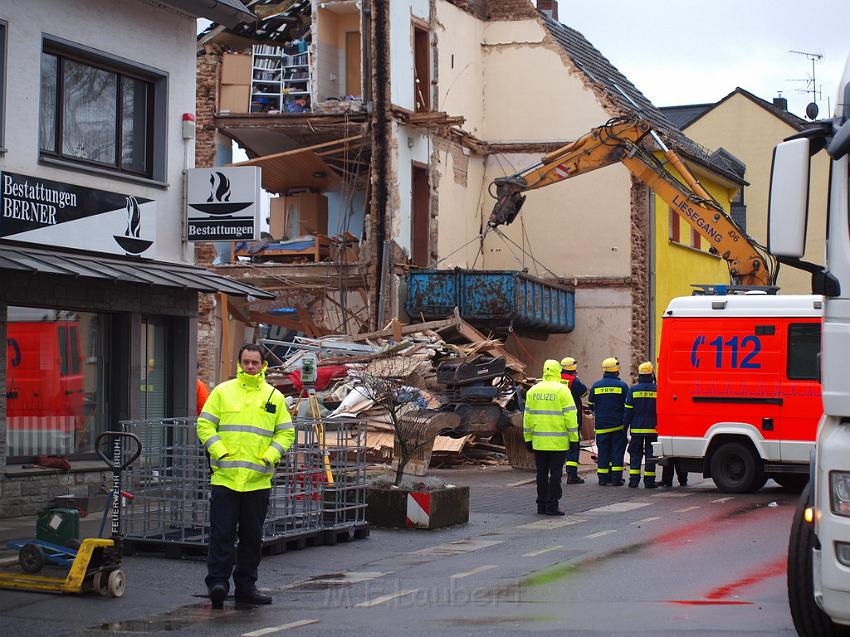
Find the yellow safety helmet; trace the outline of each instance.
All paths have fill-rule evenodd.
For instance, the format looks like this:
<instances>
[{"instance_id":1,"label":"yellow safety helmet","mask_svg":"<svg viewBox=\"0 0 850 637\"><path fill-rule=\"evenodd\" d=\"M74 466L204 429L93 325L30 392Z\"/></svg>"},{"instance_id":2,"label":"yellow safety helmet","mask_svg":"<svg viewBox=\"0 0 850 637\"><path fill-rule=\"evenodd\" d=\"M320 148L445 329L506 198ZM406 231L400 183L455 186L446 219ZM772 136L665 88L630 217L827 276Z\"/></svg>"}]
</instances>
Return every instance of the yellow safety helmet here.
<instances>
[{"instance_id":1,"label":"yellow safety helmet","mask_svg":"<svg viewBox=\"0 0 850 637\"><path fill-rule=\"evenodd\" d=\"M654 374L654 367L652 363L647 361L642 363L638 367L638 374L641 375Z\"/></svg>"},{"instance_id":2,"label":"yellow safety helmet","mask_svg":"<svg viewBox=\"0 0 850 637\"><path fill-rule=\"evenodd\" d=\"M609 357L602 361L601 367L603 372L619 372L619 360L615 357Z\"/></svg>"},{"instance_id":3,"label":"yellow safety helmet","mask_svg":"<svg viewBox=\"0 0 850 637\"><path fill-rule=\"evenodd\" d=\"M561 360L560 364L563 370L570 371L575 371L577 367L577 363L575 359L571 357L566 357Z\"/></svg>"}]
</instances>

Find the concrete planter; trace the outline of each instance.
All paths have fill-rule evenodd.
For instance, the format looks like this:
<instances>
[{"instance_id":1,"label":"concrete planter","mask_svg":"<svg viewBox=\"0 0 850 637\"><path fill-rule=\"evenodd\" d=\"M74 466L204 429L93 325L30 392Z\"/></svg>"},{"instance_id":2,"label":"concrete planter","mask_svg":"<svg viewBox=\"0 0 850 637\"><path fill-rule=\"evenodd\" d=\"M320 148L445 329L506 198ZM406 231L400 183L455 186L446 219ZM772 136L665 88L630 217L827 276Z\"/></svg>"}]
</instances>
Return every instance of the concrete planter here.
<instances>
[{"instance_id":1,"label":"concrete planter","mask_svg":"<svg viewBox=\"0 0 850 637\"><path fill-rule=\"evenodd\" d=\"M433 529L467 523L469 519L469 486L447 487L429 491L413 491L405 489L391 489L367 487L367 518L370 525L382 527Z\"/></svg>"}]
</instances>

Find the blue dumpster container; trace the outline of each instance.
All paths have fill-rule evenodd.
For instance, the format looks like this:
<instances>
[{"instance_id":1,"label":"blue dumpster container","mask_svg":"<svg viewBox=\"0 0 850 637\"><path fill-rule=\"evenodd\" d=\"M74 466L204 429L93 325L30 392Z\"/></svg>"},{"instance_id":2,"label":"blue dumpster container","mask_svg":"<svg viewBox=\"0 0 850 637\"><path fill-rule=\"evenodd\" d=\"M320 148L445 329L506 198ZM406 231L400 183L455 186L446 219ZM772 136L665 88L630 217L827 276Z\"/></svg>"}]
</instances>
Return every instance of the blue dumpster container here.
<instances>
[{"instance_id":1,"label":"blue dumpster container","mask_svg":"<svg viewBox=\"0 0 850 637\"><path fill-rule=\"evenodd\" d=\"M570 333L575 327L575 310L574 291L564 286L533 277L521 272L508 270L427 270L410 272L408 276L408 298L405 308L411 317L423 317L429 321L448 317L457 306L462 318L473 324L493 328L506 328L510 325L552 333Z\"/></svg>"}]
</instances>

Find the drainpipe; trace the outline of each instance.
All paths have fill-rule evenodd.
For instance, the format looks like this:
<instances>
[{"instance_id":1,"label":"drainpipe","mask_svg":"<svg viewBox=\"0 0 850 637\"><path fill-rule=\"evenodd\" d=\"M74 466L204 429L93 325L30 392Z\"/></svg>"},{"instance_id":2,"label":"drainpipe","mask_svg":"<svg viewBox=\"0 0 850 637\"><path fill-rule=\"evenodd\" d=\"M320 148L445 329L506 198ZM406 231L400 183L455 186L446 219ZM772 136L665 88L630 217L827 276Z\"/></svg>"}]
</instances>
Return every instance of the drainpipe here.
<instances>
[{"instance_id":1,"label":"drainpipe","mask_svg":"<svg viewBox=\"0 0 850 637\"><path fill-rule=\"evenodd\" d=\"M656 302L656 227L655 223L656 219L655 196L653 191L649 188L648 193L649 202L648 203L649 231L648 262L647 266L649 279L648 292L649 322L649 343L648 352L649 360L655 362L656 353L656 325L657 321Z\"/></svg>"}]
</instances>

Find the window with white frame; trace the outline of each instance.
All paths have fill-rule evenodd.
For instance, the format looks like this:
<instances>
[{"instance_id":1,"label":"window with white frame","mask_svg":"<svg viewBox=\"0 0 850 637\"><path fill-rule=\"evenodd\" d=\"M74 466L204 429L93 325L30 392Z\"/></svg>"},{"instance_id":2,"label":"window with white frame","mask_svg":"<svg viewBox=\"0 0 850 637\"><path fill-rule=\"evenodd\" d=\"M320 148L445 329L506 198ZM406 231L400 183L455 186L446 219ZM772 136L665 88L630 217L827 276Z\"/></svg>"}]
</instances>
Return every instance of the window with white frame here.
<instances>
[{"instance_id":1,"label":"window with white frame","mask_svg":"<svg viewBox=\"0 0 850 637\"><path fill-rule=\"evenodd\" d=\"M52 159L149 179L164 180L165 141L164 137L165 99L165 73L61 41L45 38L41 59L39 147L42 159Z\"/></svg>"}]
</instances>

